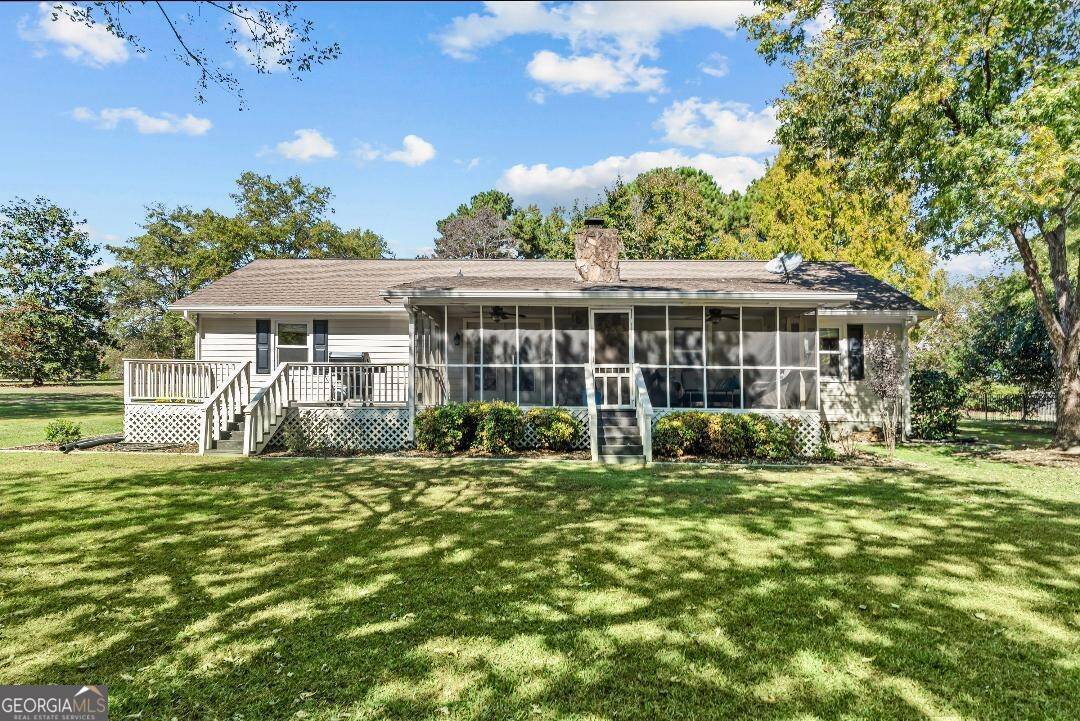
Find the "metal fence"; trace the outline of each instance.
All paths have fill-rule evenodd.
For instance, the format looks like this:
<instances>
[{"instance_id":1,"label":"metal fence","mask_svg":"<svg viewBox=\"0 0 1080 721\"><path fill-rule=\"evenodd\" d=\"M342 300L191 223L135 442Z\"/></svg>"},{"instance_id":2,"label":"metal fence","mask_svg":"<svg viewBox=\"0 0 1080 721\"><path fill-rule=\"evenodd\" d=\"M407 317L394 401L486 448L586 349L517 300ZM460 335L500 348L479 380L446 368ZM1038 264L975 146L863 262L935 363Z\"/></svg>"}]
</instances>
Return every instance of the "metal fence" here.
<instances>
[{"instance_id":1,"label":"metal fence","mask_svg":"<svg viewBox=\"0 0 1080 721\"><path fill-rule=\"evenodd\" d=\"M964 409L968 417L973 419L994 420L1013 420L1021 422L1032 422L1057 424L1056 393L1049 389L1030 389L1017 392L1005 392L994 388L980 391L968 392Z\"/></svg>"}]
</instances>

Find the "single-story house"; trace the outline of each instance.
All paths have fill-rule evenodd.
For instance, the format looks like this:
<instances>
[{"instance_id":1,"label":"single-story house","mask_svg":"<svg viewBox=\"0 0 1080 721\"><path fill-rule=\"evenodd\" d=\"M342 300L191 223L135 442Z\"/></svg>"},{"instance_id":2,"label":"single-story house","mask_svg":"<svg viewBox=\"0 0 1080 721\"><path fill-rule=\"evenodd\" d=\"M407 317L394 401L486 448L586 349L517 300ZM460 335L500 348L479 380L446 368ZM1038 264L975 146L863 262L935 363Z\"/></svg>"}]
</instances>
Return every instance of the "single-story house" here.
<instances>
[{"instance_id":1,"label":"single-story house","mask_svg":"<svg viewBox=\"0 0 1080 721\"><path fill-rule=\"evenodd\" d=\"M626 260L587 252L610 233L593 225L578 240L579 260L257 260L172 305L196 328L195 360L125 360L125 429L129 442L196 442L202 451L257 453L281 444L285 428L294 424L318 444L369 451L403 448L412 442L414 416L421 408L446 402L499 399L523 406L562 406L584 422L580 444L597 458L625 455L649 457L652 424L662 414L687 408L723 413L753 412L800 418L800 435L808 448L819 442L821 423L865 427L876 423L875 401L865 381L864 343L891 327L907 353L907 329L933 313L907 295L845 262L805 262L791 270L756 261Z\"/></svg>"}]
</instances>

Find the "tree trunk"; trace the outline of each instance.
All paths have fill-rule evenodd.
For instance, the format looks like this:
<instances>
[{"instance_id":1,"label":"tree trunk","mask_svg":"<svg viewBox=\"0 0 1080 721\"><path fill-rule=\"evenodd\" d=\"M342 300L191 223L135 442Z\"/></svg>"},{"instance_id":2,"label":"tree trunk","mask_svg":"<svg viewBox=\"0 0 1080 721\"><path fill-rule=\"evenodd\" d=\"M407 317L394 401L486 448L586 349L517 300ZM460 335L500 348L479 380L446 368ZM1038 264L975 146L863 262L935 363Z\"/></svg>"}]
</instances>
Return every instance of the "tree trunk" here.
<instances>
[{"instance_id":1,"label":"tree trunk","mask_svg":"<svg viewBox=\"0 0 1080 721\"><path fill-rule=\"evenodd\" d=\"M1055 444L1058 448L1080 454L1080 365L1067 363L1059 371L1059 385L1057 397L1057 421L1055 439Z\"/></svg>"}]
</instances>

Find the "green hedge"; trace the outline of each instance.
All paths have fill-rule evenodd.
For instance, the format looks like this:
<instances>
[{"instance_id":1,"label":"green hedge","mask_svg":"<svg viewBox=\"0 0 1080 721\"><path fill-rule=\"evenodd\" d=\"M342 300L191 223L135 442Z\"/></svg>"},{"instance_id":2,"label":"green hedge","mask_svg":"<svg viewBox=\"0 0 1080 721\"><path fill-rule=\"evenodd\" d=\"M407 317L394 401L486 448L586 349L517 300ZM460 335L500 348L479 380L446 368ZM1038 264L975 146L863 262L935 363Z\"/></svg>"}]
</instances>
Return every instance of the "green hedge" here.
<instances>
[{"instance_id":1,"label":"green hedge","mask_svg":"<svg viewBox=\"0 0 1080 721\"><path fill-rule=\"evenodd\" d=\"M758 414L735 414L688 411L667 414L658 419L653 430L653 450L658 458L676 458L687 454L728 460L751 459L782 461L799 457L796 419L787 419L779 422Z\"/></svg>"},{"instance_id":2,"label":"green hedge","mask_svg":"<svg viewBox=\"0 0 1080 721\"><path fill-rule=\"evenodd\" d=\"M912 434L917 438L936 440L946 439L955 435L965 399L962 384L958 378L940 370L919 369L912 372L910 379L911 416Z\"/></svg>"},{"instance_id":3,"label":"green hedge","mask_svg":"<svg viewBox=\"0 0 1080 721\"><path fill-rule=\"evenodd\" d=\"M445 454L467 451L476 451L499 455L505 455L522 448L526 423L531 424L536 432L541 448L560 451L570 449L581 432L581 423L563 408L539 408L530 410L527 416L518 405L501 401L454 403L425 409L417 414L415 423L416 443L419 449Z\"/></svg>"}]
</instances>

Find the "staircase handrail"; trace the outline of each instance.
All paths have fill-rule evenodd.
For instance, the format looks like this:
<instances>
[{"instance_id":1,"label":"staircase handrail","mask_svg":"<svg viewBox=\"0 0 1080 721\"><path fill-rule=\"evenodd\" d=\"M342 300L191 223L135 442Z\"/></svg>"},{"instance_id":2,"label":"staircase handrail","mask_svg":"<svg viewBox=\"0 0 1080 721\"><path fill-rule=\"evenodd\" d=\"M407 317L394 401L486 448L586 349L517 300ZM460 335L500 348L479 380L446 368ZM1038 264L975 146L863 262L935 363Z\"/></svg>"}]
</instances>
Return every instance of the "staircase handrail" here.
<instances>
[{"instance_id":1,"label":"staircase handrail","mask_svg":"<svg viewBox=\"0 0 1080 721\"><path fill-rule=\"evenodd\" d=\"M199 407L201 423L198 445L198 451L201 455L208 450L212 442L219 440L222 431L238 412L243 412L250 392L250 361L244 361L223 381Z\"/></svg>"}]
</instances>

